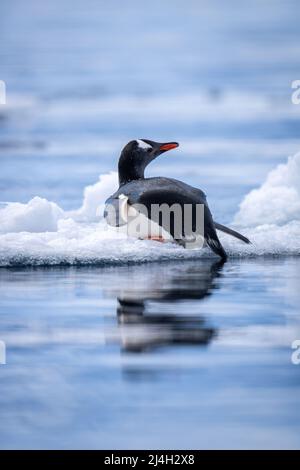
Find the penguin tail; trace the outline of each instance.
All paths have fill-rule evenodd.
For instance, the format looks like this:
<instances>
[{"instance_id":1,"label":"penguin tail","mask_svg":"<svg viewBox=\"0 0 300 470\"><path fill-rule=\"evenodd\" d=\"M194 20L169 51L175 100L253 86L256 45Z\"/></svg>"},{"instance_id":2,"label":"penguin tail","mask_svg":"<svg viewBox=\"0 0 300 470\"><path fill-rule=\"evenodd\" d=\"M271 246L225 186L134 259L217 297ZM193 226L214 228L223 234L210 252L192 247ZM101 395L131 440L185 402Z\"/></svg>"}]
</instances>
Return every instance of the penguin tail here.
<instances>
[{"instance_id":1,"label":"penguin tail","mask_svg":"<svg viewBox=\"0 0 300 470\"><path fill-rule=\"evenodd\" d=\"M251 244L251 242L249 239L238 232L234 230L216 222L214 222L214 225L216 229L234 237L242 241L247 244Z\"/></svg>"}]
</instances>

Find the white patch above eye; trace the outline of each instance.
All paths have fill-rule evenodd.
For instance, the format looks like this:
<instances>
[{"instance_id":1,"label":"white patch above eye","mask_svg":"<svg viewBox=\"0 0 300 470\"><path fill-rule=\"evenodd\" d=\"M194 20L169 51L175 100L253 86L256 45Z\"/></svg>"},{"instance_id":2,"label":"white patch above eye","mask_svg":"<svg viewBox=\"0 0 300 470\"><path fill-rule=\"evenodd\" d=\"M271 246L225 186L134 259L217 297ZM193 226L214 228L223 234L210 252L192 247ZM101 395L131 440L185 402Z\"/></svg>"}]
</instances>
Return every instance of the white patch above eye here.
<instances>
[{"instance_id":1,"label":"white patch above eye","mask_svg":"<svg viewBox=\"0 0 300 470\"><path fill-rule=\"evenodd\" d=\"M152 148L153 147L142 140L138 139L135 141L138 143L138 147L144 149Z\"/></svg>"}]
</instances>

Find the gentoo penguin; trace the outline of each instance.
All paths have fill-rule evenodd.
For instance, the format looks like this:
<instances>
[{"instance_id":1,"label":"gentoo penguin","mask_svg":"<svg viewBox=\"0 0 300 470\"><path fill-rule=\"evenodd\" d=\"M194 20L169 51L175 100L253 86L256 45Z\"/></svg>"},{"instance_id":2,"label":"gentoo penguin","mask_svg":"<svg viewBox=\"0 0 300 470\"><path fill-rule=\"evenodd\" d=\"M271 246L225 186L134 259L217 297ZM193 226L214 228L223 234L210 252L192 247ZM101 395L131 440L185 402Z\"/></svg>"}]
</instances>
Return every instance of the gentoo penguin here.
<instances>
[{"instance_id":1,"label":"gentoo penguin","mask_svg":"<svg viewBox=\"0 0 300 470\"><path fill-rule=\"evenodd\" d=\"M118 164L119 188L106 202L104 215L109 225L117 226L130 225L127 221L139 214L148 222L146 233L141 235L142 231L138 231L139 238L148 238L161 241L170 240L186 247L188 242L195 239L198 234L197 213L197 206L203 208L204 221L200 236L213 251L224 260L228 259L226 253L219 240L216 229L220 230L241 240L246 243L251 243L248 239L234 230L214 222L204 192L176 179L160 177L145 178L144 173L148 164L163 153L176 148L179 144L175 142L160 143L146 139L132 140L122 149ZM186 230L186 224L182 224L182 231L179 237L176 229L174 220L166 224L163 217L156 210L154 217L151 208L156 207L175 207L174 204L181 208L181 216L184 221L189 206L191 216L191 228Z\"/></svg>"}]
</instances>

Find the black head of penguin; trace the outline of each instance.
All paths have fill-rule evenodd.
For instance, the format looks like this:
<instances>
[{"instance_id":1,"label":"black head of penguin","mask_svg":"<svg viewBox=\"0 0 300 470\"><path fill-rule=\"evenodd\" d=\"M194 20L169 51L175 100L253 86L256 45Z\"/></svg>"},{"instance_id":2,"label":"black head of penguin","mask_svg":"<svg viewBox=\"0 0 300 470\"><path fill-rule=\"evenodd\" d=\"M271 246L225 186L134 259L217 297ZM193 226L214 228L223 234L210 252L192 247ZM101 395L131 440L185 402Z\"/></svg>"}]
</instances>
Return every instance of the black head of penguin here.
<instances>
[{"instance_id":1,"label":"black head of penguin","mask_svg":"<svg viewBox=\"0 0 300 470\"><path fill-rule=\"evenodd\" d=\"M179 144L175 142L160 143L146 139L140 139L131 141L123 148L120 156L118 166L119 182L120 186L131 181L145 178L144 177L144 172L146 167L150 162L163 153L169 150L176 148Z\"/></svg>"}]
</instances>

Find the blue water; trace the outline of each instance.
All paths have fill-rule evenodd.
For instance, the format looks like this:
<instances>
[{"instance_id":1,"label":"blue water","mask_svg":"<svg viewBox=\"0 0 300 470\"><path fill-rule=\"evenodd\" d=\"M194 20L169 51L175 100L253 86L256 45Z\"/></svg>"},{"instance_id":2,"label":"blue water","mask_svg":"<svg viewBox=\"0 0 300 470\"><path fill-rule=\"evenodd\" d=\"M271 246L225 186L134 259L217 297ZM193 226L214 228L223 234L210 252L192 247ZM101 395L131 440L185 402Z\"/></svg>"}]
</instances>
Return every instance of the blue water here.
<instances>
[{"instance_id":1,"label":"blue water","mask_svg":"<svg viewBox=\"0 0 300 470\"><path fill-rule=\"evenodd\" d=\"M291 362L291 342L299 333L299 259L284 260L229 262L223 268L211 262L191 262L104 269L96 268L0 269L1 317L1 334L7 345L7 364L1 366L1 419L0 432L2 448L276 448L299 448L299 367Z\"/></svg>"},{"instance_id":2,"label":"blue water","mask_svg":"<svg viewBox=\"0 0 300 470\"><path fill-rule=\"evenodd\" d=\"M230 261L222 267L211 261L179 262L115 268L0 268L0 339L6 343L7 365L0 365L0 448L300 448L300 365L291 364L292 342L300 338L299 295L300 257L278 258ZM0 105L0 202L14 201L25 202L37 195L56 202L66 210L80 207L84 187L97 181L99 175L115 169L121 147L134 137L165 141L178 140L182 146L175 153L165 154L148 168L148 175L170 175L205 189L215 218L224 223L231 221L244 195L264 181L269 170L300 149L300 108L291 103L291 82L299 78L300 31L298 1L217 2L211 1L118 2L51 0L46 2L2 0L0 7L0 79L7 83L7 105Z\"/></svg>"}]
</instances>

